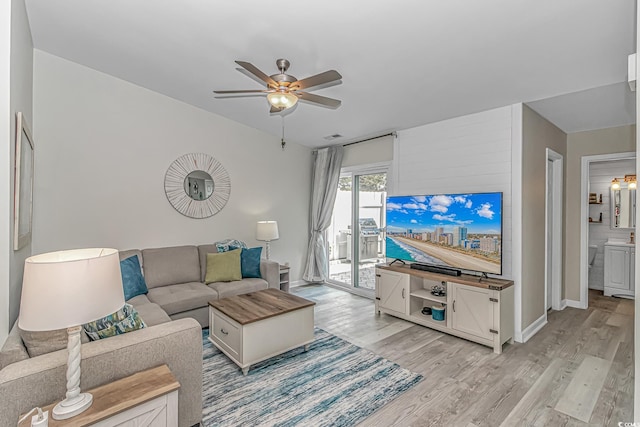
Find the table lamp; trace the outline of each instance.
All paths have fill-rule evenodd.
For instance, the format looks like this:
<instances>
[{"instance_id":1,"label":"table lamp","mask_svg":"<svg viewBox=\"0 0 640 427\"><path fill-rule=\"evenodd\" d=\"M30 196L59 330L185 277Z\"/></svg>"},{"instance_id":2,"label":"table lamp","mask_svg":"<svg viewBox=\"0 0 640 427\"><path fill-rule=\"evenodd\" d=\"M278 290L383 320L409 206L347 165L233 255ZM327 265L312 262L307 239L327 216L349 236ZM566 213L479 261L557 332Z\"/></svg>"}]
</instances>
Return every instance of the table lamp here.
<instances>
[{"instance_id":1,"label":"table lamp","mask_svg":"<svg viewBox=\"0 0 640 427\"><path fill-rule=\"evenodd\" d=\"M118 253L116 249L92 248L54 252L28 257L25 262L19 320L18 324L21 329L32 331L48 331L67 328L68 337L67 384L66 398L57 404L52 412L53 419L60 420L67 419L79 414L91 406L93 398L90 393L80 393L81 325L99 319L115 312L124 306L124 297Z\"/></svg>"},{"instance_id":2,"label":"table lamp","mask_svg":"<svg viewBox=\"0 0 640 427\"><path fill-rule=\"evenodd\" d=\"M279 239L279 237L277 221L258 221L256 229L256 240L261 241L265 241L266 251L266 259L269 260L270 256L270 241Z\"/></svg>"}]
</instances>

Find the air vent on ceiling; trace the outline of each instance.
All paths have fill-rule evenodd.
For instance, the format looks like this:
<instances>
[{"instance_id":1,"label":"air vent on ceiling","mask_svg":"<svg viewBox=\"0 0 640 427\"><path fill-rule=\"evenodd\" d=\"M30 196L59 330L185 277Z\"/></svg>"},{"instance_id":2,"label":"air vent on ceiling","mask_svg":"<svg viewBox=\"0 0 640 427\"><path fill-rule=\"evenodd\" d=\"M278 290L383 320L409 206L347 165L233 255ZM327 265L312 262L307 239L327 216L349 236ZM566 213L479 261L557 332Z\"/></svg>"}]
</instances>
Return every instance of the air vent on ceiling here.
<instances>
[{"instance_id":1,"label":"air vent on ceiling","mask_svg":"<svg viewBox=\"0 0 640 427\"><path fill-rule=\"evenodd\" d=\"M326 141L331 141L336 139L344 137L340 134L332 134L334 135L329 135L324 137L323 139L328 140Z\"/></svg>"}]
</instances>

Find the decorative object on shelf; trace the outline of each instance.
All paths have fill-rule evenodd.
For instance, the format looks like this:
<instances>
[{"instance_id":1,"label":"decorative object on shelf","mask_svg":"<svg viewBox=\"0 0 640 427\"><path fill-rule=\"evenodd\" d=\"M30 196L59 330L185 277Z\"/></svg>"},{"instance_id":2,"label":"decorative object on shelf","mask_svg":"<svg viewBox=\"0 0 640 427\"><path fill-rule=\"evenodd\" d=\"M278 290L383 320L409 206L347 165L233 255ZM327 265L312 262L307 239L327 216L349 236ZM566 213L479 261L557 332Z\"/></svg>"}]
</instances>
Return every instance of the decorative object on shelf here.
<instances>
[{"instance_id":1,"label":"decorative object on shelf","mask_svg":"<svg viewBox=\"0 0 640 427\"><path fill-rule=\"evenodd\" d=\"M597 193L589 193L589 203L593 204L598 203Z\"/></svg>"},{"instance_id":2,"label":"decorative object on shelf","mask_svg":"<svg viewBox=\"0 0 640 427\"><path fill-rule=\"evenodd\" d=\"M603 220L603 216L602 212L600 212L599 217L599 222L602 222Z\"/></svg>"},{"instance_id":3,"label":"decorative object on shelf","mask_svg":"<svg viewBox=\"0 0 640 427\"><path fill-rule=\"evenodd\" d=\"M432 315L432 308L430 307L423 307L421 311L423 315L430 316Z\"/></svg>"},{"instance_id":4,"label":"decorative object on shelf","mask_svg":"<svg viewBox=\"0 0 640 427\"><path fill-rule=\"evenodd\" d=\"M31 331L49 331L66 328L68 335L67 389L66 398L56 405L52 412L53 418L57 420L68 419L82 412L92 405L92 394L80 392L81 331L82 325L99 319L119 310L125 304L119 261L118 251L114 249L97 248L64 251L41 254L27 258L25 263L19 321L18 325L21 329Z\"/></svg>"},{"instance_id":5,"label":"decorative object on shelf","mask_svg":"<svg viewBox=\"0 0 640 427\"><path fill-rule=\"evenodd\" d=\"M631 244L635 244L635 234L632 230L632 232L630 232L630 239L629 243Z\"/></svg>"},{"instance_id":6,"label":"decorative object on shelf","mask_svg":"<svg viewBox=\"0 0 640 427\"><path fill-rule=\"evenodd\" d=\"M23 113L17 112L16 117L15 173L14 180L14 236L13 249L18 250L31 242L32 220L33 192L34 158L34 145L32 136Z\"/></svg>"},{"instance_id":7,"label":"decorative object on shelf","mask_svg":"<svg viewBox=\"0 0 640 427\"><path fill-rule=\"evenodd\" d=\"M434 285L431 290L431 294L435 296L446 296L446 285L440 286L442 285Z\"/></svg>"},{"instance_id":8,"label":"decorative object on shelf","mask_svg":"<svg viewBox=\"0 0 640 427\"><path fill-rule=\"evenodd\" d=\"M436 321L444 321L445 319L445 310L444 306L437 307L432 305L431 309L432 313L432 319Z\"/></svg>"},{"instance_id":9,"label":"decorative object on shelf","mask_svg":"<svg viewBox=\"0 0 640 427\"><path fill-rule=\"evenodd\" d=\"M256 228L256 240L261 241L265 241L266 253L266 259L269 260L270 258L270 241L279 239L278 225L276 221L258 221Z\"/></svg>"},{"instance_id":10,"label":"decorative object on shelf","mask_svg":"<svg viewBox=\"0 0 640 427\"><path fill-rule=\"evenodd\" d=\"M602 204L602 193L600 193L599 198L599 203Z\"/></svg>"},{"instance_id":11,"label":"decorative object on shelf","mask_svg":"<svg viewBox=\"0 0 640 427\"><path fill-rule=\"evenodd\" d=\"M189 153L178 158L171 164L166 173L164 184L167 197L172 206L179 212L187 217L200 219L209 217L214 215L224 208L230 196L231 185L229 175L221 163L207 154L201 153Z\"/></svg>"}]
</instances>

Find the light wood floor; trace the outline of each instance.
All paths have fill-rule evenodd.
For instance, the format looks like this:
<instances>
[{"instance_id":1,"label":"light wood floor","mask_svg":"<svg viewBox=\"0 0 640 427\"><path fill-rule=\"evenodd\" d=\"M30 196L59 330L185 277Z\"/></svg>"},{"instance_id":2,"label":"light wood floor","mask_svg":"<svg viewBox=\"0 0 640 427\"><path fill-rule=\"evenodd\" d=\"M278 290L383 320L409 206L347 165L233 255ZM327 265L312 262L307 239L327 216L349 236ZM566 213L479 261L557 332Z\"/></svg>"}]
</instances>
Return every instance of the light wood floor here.
<instances>
[{"instance_id":1,"label":"light wood floor","mask_svg":"<svg viewBox=\"0 0 640 427\"><path fill-rule=\"evenodd\" d=\"M525 344L505 345L501 355L494 354L490 348L454 337L383 314L375 316L373 301L322 285L309 285L293 288L291 292L317 302L315 313L316 326L383 356L405 368L424 375L424 379L416 386L376 412L360 425L367 426L534 426L617 426L619 421L631 422L633 418L633 301L604 297L601 292L590 291L590 308L586 310L567 308L561 312L549 311L549 324Z\"/></svg>"}]
</instances>

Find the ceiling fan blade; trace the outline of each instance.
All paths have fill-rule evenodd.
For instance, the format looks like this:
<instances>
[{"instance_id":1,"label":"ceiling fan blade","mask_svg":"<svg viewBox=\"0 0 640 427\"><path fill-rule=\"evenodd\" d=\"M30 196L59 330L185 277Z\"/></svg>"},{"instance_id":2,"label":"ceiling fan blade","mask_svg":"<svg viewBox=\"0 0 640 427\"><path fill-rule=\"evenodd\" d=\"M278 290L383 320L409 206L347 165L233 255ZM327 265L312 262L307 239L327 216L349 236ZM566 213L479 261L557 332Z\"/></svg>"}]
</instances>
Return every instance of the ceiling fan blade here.
<instances>
[{"instance_id":1,"label":"ceiling fan blade","mask_svg":"<svg viewBox=\"0 0 640 427\"><path fill-rule=\"evenodd\" d=\"M304 92L294 92L300 99L325 106L330 108L335 109L341 106L341 101L339 100L322 96L308 93Z\"/></svg>"},{"instance_id":2,"label":"ceiling fan blade","mask_svg":"<svg viewBox=\"0 0 640 427\"><path fill-rule=\"evenodd\" d=\"M264 73L256 67L250 63L242 61L234 61L239 65L257 77L271 87L277 87L278 85L273 79Z\"/></svg>"},{"instance_id":3,"label":"ceiling fan blade","mask_svg":"<svg viewBox=\"0 0 640 427\"><path fill-rule=\"evenodd\" d=\"M237 94L244 93L266 93L273 92L270 90L223 90L221 91L213 91L214 93L219 94L232 94L239 93Z\"/></svg>"},{"instance_id":4,"label":"ceiling fan blade","mask_svg":"<svg viewBox=\"0 0 640 427\"><path fill-rule=\"evenodd\" d=\"M291 84L290 87L293 90L299 90L323 84L342 79L342 77L336 70L330 70L325 72L297 81Z\"/></svg>"}]
</instances>

